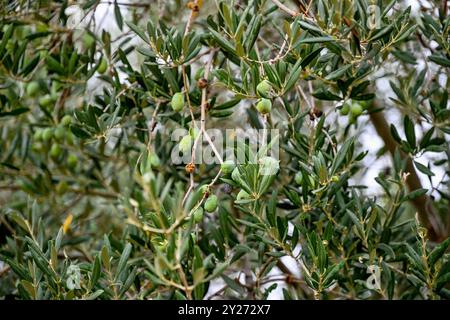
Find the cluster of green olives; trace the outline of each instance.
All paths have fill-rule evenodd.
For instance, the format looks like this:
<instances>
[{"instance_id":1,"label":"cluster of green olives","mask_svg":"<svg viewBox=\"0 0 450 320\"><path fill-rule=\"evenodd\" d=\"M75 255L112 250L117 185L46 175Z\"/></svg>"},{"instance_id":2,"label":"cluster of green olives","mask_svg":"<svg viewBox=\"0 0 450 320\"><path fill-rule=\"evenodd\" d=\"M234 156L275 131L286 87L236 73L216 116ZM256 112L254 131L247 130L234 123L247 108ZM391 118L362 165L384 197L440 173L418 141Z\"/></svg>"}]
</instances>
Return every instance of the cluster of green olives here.
<instances>
[{"instance_id":1,"label":"cluster of green olives","mask_svg":"<svg viewBox=\"0 0 450 320\"><path fill-rule=\"evenodd\" d=\"M65 142L71 146L74 142L74 136L68 128L72 120L72 116L66 115L61 120L60 124L55 127L40 128L36 130L33 136L33 140L32 149L37 152L47 152L51 159L58 162L62 159L63 153L62 144ZM67 167L71 169L75 169L78 163L78 159L76 155L71 153L67 157Z\"/></svg>"},{"instance_id":2,"label":"cluster of green olives","mask_svg":"<svg viewBox=\"0 0 450 320\"><path fill-rule=\"evenodd\" d=\"M203 219L204 214L205 210L208 213L212 213L217 209L218 205L218 198L216 195L212 194L207 198L203 205L203 207L199 206L193 213L193 218L195 223L200 223Z\"/></svg>"},{"instance_id":3,"label":"cluster of green olives","mask_svg":"<svg viewBox=\"0 0 450 320\"><path fill-rule=\"evenodd\" d=\"M56 83L54 84L56 85L52 85L52 92L48 94L42 95L39 99L39 103L42 107L49 108L50 108L55 105L56 102L58 98ZM27 84L27 85L25 90L27 95L30 97L35 97L41 92L41 88L39 82L37 81L32 81Z\"/></svg>"},{"instance_id":4,"label":"cluster of green olives","mask_svg":"<svg viewBox=\"0 0 450 320\"><path fill-rule=\"evenodd\" d=\"M353 101L354 102L347 102L342 106L340 110L340 114L345 116L349 115L349 122L351 123L355 123L357 118L363 113L365 108L364 104Z\"/></svg>"},{"instance_id":5,"label":"cluster of green olives","mask_svg":"<svg viewBox=\"0 0 450 320\"><path fill-rule=\"evenodd\" d=\"M270 96L272 88L271 83L267 80L263 80L258 84L256 89L258 94L261 98L258 102L256 106L256 108L260 113L264 115L270 113L272 108L272 101L270 100Z\"/></svg>"}]
</instances>

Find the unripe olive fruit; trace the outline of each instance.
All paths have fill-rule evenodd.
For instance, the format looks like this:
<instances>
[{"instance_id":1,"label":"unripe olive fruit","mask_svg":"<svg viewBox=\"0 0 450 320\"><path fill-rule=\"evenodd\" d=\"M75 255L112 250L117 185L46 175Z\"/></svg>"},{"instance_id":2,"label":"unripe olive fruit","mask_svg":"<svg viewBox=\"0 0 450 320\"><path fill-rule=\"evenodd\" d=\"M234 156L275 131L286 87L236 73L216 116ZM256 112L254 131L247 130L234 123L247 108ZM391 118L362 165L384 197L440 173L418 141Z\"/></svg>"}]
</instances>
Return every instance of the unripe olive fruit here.
<instances>
[{"instance_id":1,"label":"unripe olive fruit","mask_svg":"<svg viewBox=\"0 0 450 320\"><path fill-rule=\"evenodd\" d=\"M63 87L63 84L61 82L54 80L56 81L52 81L51 88L50 92L51 90L52 95L58 94L58 92L60 92Z\"/></svg>"},{"instance_id":2,"label":"unripe olive fruit","mask_svg":"<svg viewBox=\"0 0 450 320\"><path fill-rule=\"evenodd\" d=\"M196 209L193 214L194 222L197 223L201 222L203 219L203 217L204 211L202 207L200 207Z\"/></svg>"},{"instance_id":3,"label":"unripe olive fruit","mask_svg":"<svg viewBox=\"0 0 450 320\"><path fill-rule=\"evenodd\" d=\"M359 116L363 113L363 107L358 103L353 103L351 107L351 112L352 114L355 118Z\"/></svg>"},{"instance_id":4,"label":"unripe olive fruit","mask_svg":"<svg viewBox=\"0 0 450 320\"><path fill-rule=\"evenodd\" d=\"M204 207L205 211L209 212L209 213L213 212L217 209L218 203L218 199L216 195L210 195L206 201L205 202Z\"/></svg>"},{"instance_id":5,"label":"unripe olive fruit","mask_svg":"<svg viewBox=\"0 0 450 320\"><path fill-rule=\"evenodd\" d=\"M72 121L72 117L69 115L65 115L61 120L61 124L64 126L68 126L70 125Z\"/></svg>"},{"instance_id":6,"label":"unripe olive fruit","mask_svg":"<svg viewBox=\"0 0 450 320\"><path fill-rule=\"evenodd\" d=\"M38 142L34 142L33 144L32 142L32 150L36 152L39 152L43 150L43 146L42 143Z\"/></svg>"},{"instance_id":7,"label":"unripe olive fruit","mask_svg":"<svg viewBox=\"0 0 450 320\"><path fill-rule=\"evenodd\" d=\"M44 107L48 107L52 105L54 102L54 100L51 95L47 94L43 96L39 99L39 104Z\"/></svg>"},{"instance_id":8,"label":"unripe olive fruit","mask_svg":"<svg viewBox=\"0 0 450 320\"><path fill-rule=\"evenodd\" d=\"M177 112L181 111L183 109L185 102L183 93L179 92L178 92L174 94L171 100L171 105L173 110Z\"/></svg>"},{"instance_id":9,"label":"unripe olive fruit","mask_svg":"<svg viewBox=\"0 0 450 320\"><path fill-rule=\"evenodd\" d=\"M65 139L66 137L66 141L69 145L73 145L74 143L74 136L72 132L71 131L67 131L66 134Z\"/></svg>"},{"instance_id":10,"label":"unripe olive fruit","mask_svg":"<svg viewBox=\"0 0 450 320\"><path fill-rule=\"evenodd\" d=\"M268 98L270 93L271 88L272 88L270 83L266 80L263 80L258 84L256 88L259 95L264 98Z\"/></svg>"},{"instance_id":11,"label":"unripe olive fruit","mask_svg":"<svg viewBox=\"0 0 450 320\"><path fill-rule=\"evenodd\" d=\"M83 43L86 48L87 48L91 47L94 42L95 42L95 38L93 37L88 33L84 33L83 37L82 38Z\"/></svg>"},{"instance_id":12,"label":"unripe olive fruit","mask_svg":"<svg viewBox=\"0 0 450 320\"><path fill-rule=\"evenodd\" d=\"M38 82L37 81L33 81L29 83L28 83L26 87L26 92L28 96L32 97L36 96L39 91L40 87Z\"/></svg>"},{"instance_id":13,"label":"unripe olive fruit","mask_svg":"<svg viewBox=\"0 0 450 320\"><path fill-rule=\"evenodd\" d=\"M65 135L66 131L64 127L60 126L58 126L54 131L54 137L56 141L61 142L64 140Z\"/></svg>"},{"instance_id":14,"label":"unripe olive fruit","mask_svg":"<svg viewBox=\"0 0 450 320\"><path fill-rule=\"evenodd\" d=\"M350 110L350 105L347 103L345 103L340 110L340 114L343 115L348 115L348 114Z\"/></svg>"},{"instance_id":15,"label":"unripe olive fruit","mask_svg":"<svg viewBox=\"0 0 450 320\"><path fill-rule=\"evenodd\" d=\"M294 179L297 184L300 185L302 184L303 180L303 176L302 172L298 171L300 172L297 172Z\"/></svg>"},{"instance_id":16,"label":"unripe olive fruit","mask_svg":"<svg viewBox=\"0 0 450 320\"><path fill-rule=\"evenodd\" d=\"M43 130L41 129L37 129L34 134L33 137L34 140L37 141L41 141L43 136Z\"/></svg>"},{"instance_id":17,"label":"unripe olive fruit","mask_svg":"<svg viewBox=\"0 0 450 320\"><path fill-rule=\"evenodd\" d=\"M331 179L333 183L334 182L338 182L339 181L339 177L335 175L333 175Z\"/></svg>"},{"instance_id":18,"label":"unripe olive fruit","mask_svg":"<svg viewBox=\"0 0 450 320\"><path fill-rule=\"evenodd\" d=\"M232 172L235 168L236 167L234 161L232 160L227 160L221 164L221 169L224 174L228 174L232 173Z\"/></svg>"},{"instance_id":19,"label":"unripe olive fruit","mask_svg":"<svg viewBox=\"0 0 450 320\"><path fill-rule=\"evenodd\" d=\"M208 185L205 185L207 184L201 186L200 185L199 190L202 195L207 192L209 188Z\"/></svg>"},{"instance_id":20,"label":"unripe olive fruit","mask_svg":"<svg viewBox=\"0 0 450 320\"><path fill-rule=\"evenodd\" d=\"M261 114L265 114L270 113L270 112L272 108L272 104L271 100L264 98L263 98L257 103L256 108Z\"/></svg>"},{"instance_id":21,"label":"unripe olive fruit","mask_svg":"<svg viewBox=\"0 0 450 320\"><path fill-rule=\"evenodd\" d=\"M160 158L159 158L157 154L153 153L149 156L149 160L151 167L156 168L160 166L161 164Z\"/></svg>"},{"instance_id":22,"label":"unripe olive fruit","mask_svg":"<svg viewBox=\"0 0 450 320\"><path fill-rule=\"evenodd\" d=\"M107 60L104 58L102 58L98 67L97 70L98 73L102 74L106 72L108 65Z\"/></svg>"},{"instance_id":23,"label":"unripe olive fruit","mask_svg":"<svg viewBox=\"0 0 450 320\"><path fill-rule=\"evenodd\" d=\"M44 129L42 136L43 141L46 141L47 142L51 140L53 136L53 129L51 128L48 128Z\"/></svg>"},{"instance_id":24,"label":"unripe olive fruit","mask_svg":"<svg viewBox=\"0 0 450 320\"><path fill-rule=\"evenodd\" d=\"M235 199L240 200L249 199L250 197L250 195L244 190L240 190L238 194L237 193L237 198Z\"/></svg>"},{"instance_id":25,"label":"unripe olive fruit","mask_svg":"<svg viewBox=\"0 0 450 320\"><path fill-rule=\"evenodd\" d=\"M54 144L51 146L50 153L50 157L52 157L54 159L58 158L62 153L62 149L60 145L58 144Z\"/></svg>"},{"instance_id":26,"label":"unripe olive fruit","mask_svg":"<svg viewBox=\"0 0 450 320\"><path fill-rule=\"evenodd\" d=\"M181 140L179 144L179 150L184 153L188 153L190 150L192 143L192 137L189 135L185 135Z\"/></svg>"},{"instance_id":27,"label":"unripe olive fruit","mask_svg":"<svg viewBox=\"0 0 450 320\"><path fill-rule=\"evenodd\" d=\"M78 160L77 156L73 154L69 154L68 158L67 159L67 163L68 167L72 169L76 167L78 162Z\"/></svg>"}]
</instances>

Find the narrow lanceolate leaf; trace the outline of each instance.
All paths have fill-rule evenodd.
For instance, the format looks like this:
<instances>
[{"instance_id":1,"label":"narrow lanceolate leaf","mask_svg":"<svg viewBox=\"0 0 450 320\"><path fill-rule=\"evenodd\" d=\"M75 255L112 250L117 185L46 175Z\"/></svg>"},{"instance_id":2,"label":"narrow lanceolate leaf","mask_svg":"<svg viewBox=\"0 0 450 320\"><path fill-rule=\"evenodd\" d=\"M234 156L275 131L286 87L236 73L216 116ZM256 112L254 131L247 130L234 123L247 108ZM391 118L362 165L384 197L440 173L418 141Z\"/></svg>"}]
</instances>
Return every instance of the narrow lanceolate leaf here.
<instances>
[{"instance_id":1,"label":"narrow lanceolate leaf","mask_svg":"<svg viewBox=\"0 0 450 320\"><path fill-rule=\"evenodd\" d=\"M421 172L425 174L430 177L435 175L428 167L416 161L414 161L414 163L417 169Z\"/></svg>"},{"instance_id":2,"label":"narrow lanceolate leaf","mask_svg":"<svg viewBox=\"0 0 450 320\"><path fill-rule=\"evenodd\" d=\"M117 0L115 0L114 3L114 10L115 18L117 25L118 26L121 31L123 27L123 20L121 11L119 6Z\"/></svg>"},{"instance_id":3,"label":"narrow lanceolate leaf","mask_svg":"<svg viewBox=\"0 0 450 320\"><path fill-rule=\"evenodd\" d=\"M127 21L126 23L134 33L140 37L143 40L148 43L149 41L147 36L139 27L132 23Z\"/></svg>"},{"instance_id":4,"label":"narrow lanceolate leaf","mask_svg":"<svg viewBox=\"0 0 450 320\"><path fill-rule=\"evenodd\" d=\"M405 133L408 143L413 150L416 146L416 139L414 125L413 123L408 116L405 116L404 119L404 125Z\"/></svg>"},{"instance_id":5,"label":"narrow lanceolate leaf","mask_svg":"<svg viewBox=\"0 0 450 320\"><path fill-rule=\"evenodd\" d=\"M450 245L450 237L435 247L428 257L428 263L432 266L442 257L447 249Z\"/></svg>"},{"instance_id":6,"label":"narrow lanceolate leaf","mask_svg":"<svg viewBox=\"0 0 450 320\"><path fill-rule=\"evenodd\" d=\"M450 59L447 58L443 56L436 54L429 56L428 59L433 62L442 66L450 68Z\"/></svg>"},{"instance_id":7,"label":"narrow lanceolate leaf","mask_svg":"<svg viewBox=\"0 0 450 320\"><path fill-rule=\"evenodd\" d=\"M321 43L337 41L335 39L327 36L325 37L311 37L303 39L298 42L300 44L306 44Z\"/></svg>"},{"instance_id":8,"label":"narrow lanceolate leaf","mask_svg":"<svg viewBox=\"0 0 450 320\"><path fill-rule=\"evenodd\" d=\"M325 78L327 80L334 80L340 78L345 75L345 73L353 66L351 65L345 65L327 75Z\"/></svg>"},{"instance_id":9,"label":"narrow lanceolate leaf","mask_svg":"<svg viewBox=\"0 0 450 320\"><path fill-rule=\"evenodd\" d=\"M392 136L397 143L401 144L402 140L394 124L391 124L390 127L390 131Z\"/></svg>"},{"instance_id":10,"label":"narrow lanceolate leaf","mask_svg":"<svg viewBox=\"0 0 450 320\"><path fill-rule=\"evenodd\" d=\"M374 41L378 40L383 37L387 35L393 31L393 27L394 26L390 25L383 28L377 32L370 38L369 37L368 41Z\"/></svg>"},{"instance_id":11,"label":"narrow lanceolate leaf","mask_svg":"<svg viewBox=\"0 0 450 320\"><path fill-rule=\"evenodd\" d=\"M117 279L125 268L126 265L132 249L132 245L129 243L127 243L124 248L121 256L118 263L116 273L116 279Z\"/></svg>"},{"instance_id":12,"label":"narrow lanceolate leaf","mask_svg":"<svg viewBox=\"0 0 450 320\"><path fill-rule=\"evenodd\" d=\"M427 193L428 189L422 188L415 190L408 194L406 197L407 200L412 200L423 195Z\"/></svg>"},{"instance_id":13,"label":"narrow lanceolate leaf","mask_svg":"<svg viewBox=\"0 0 450 320\"><path fill-rule=\"evenodd\" d=\"M302 62L300 59L293 67L284 87L284 92L287 92L294 87L294 86L298 80L299 79L302 68L301 64Z\"/></svg>"}]
</instances>

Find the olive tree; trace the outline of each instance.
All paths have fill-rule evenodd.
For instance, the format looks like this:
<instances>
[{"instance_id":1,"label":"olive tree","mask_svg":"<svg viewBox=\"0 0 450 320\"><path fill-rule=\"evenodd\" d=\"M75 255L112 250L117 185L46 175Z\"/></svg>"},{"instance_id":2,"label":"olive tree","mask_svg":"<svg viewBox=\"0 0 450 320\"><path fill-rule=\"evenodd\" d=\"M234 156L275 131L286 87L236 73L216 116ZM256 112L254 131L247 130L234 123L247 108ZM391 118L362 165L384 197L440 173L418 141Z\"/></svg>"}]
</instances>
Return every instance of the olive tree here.
<instances>
[{"instance_id":1,"label":"olive tree","mask_svg":"<svg viewBox=\"0 0 450 320\"><path fill-rule=\"evenodd\" d=\"M359 0L236 0L196 1L7 0L0 5L0 296L24 299L202 299L225 298L252 299L446 299L450 297L450 237L449 149L450 112L448 99L450 52L448 1L409 1ZM375 163L383 163L370 180L367 173ZM381 141L381 148L368 148L374 140Z\"/></svg>"}]
</instances>

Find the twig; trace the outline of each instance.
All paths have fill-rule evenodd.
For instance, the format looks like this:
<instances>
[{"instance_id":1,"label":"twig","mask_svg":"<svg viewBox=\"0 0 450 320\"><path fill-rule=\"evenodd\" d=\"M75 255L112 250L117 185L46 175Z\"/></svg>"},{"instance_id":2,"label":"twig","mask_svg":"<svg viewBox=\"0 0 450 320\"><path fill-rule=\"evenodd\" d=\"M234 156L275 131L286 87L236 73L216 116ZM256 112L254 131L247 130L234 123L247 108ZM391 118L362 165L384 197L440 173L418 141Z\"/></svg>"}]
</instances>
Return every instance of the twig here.
<instances>
[{"instance_id":1,"label":"twig","mask_svg":"<svg viewBox=\"0 0 450 320\"><path fill-rule=\"evenodd\" d=\"M299 13L289 8L279 1L277 0L272 0L273 3L280 9L286 13L294 17L298 16L299 14Z\"/></svg>"}]
</instances>

